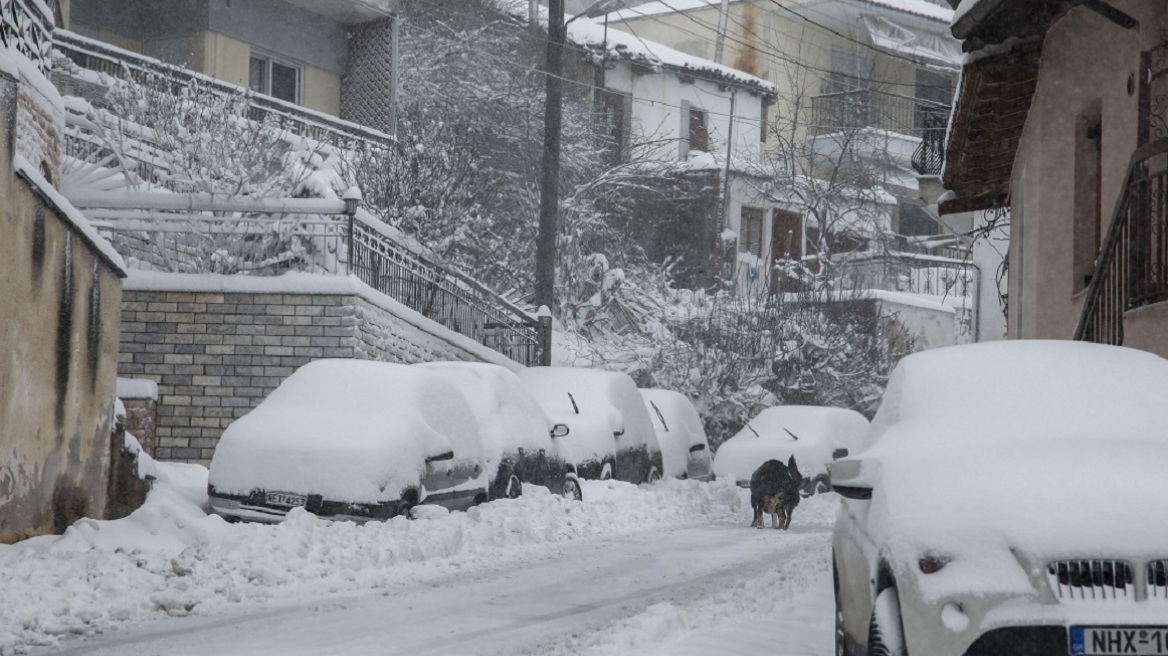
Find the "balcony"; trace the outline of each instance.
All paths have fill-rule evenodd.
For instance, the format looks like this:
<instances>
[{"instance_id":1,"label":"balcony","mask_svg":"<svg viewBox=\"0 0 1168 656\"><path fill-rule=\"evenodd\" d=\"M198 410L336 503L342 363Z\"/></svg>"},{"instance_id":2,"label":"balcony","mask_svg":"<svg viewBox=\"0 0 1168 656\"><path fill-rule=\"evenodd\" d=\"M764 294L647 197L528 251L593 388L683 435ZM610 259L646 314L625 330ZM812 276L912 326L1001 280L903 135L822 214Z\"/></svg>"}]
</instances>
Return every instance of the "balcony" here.
<instances>
[{"instance_id":1,"label":"balcony","mask_svg":"<svg viewBox=\"0 0 1168 656\"><path fill-rule=\"evenodd\" d=\"M950 107L941 103L869 89L858 89L812 96L811 133L813 142L822 142L845 134L860 147L862 156L873 157L885 154L898 164L912 167L919 175L939 175L944 158L944 138Z\"/></svg>"},{"instance_id":2,"label":"balcony","mask_svg":"<svg viewBox=\"0 0 1168 656\"><path fill-rule=\"evenodd\" d=\"M52 48L54 52L53 81L62 94L83 97L99 107L107 89L102 76L133 79L141 83L153 78L169 81L177 90L194 84L224 96L247 96L249 101L248 118L271 125L289 133L349 150L360 150L365 148L388 149L395 145L394 137L378 130L309 109L192 71L66 31L57 29L52 35Z\"/></svg>"}]
</instances>

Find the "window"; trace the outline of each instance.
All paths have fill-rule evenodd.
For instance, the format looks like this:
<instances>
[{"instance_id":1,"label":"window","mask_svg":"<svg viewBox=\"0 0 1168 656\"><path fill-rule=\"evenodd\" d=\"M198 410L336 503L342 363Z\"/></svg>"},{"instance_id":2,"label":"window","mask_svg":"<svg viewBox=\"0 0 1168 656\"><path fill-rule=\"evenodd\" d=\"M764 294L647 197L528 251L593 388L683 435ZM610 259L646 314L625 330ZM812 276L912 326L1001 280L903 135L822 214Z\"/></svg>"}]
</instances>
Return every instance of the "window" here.
<instances>
[{"instance_id":1,"label":"window","mask_svg":"<svg viewBox=\"0 0 1168 656\"><path fill-rule=\"evenodd\" d=\"M741 227L740 252L750 253L760 258L763 256L763 213L762 209L743 206L741 210Z\"/></svg>"},{"instance_id":2,"label":"window","mask_svg":"<svg viewBox=\"0 0 1168 656\"><path fill-rule=\"evenodd\" d=\"M249 87L255 92L264 94L293 103L300 103L300 83L301 71L299 67L280 62L266 57L253 55L250 59L249 66Z\"/></svg>"},{"instance_id":3,"label":"window","mask_svg":"<svg viewBox=\"0 0 1168 656\"><path fill-rule=\"evenodd\" d=\"M614 164L627 159L630 142L632 115L632 95L603 89L600 92L600 102L606 129L606 141L604 145L608 155L609 162Z\"/></svg>"},{"instance_id":4,"label":"window","mask_svg":"<svg viewBox=\"0 0 1168 656\"><path fill-rule=\"evenodd\" d=\"M916 97L924 102L917 103L916 110L914 114L914 127L918 129L942 129L946 127L949 116L949 110L954 94L954 81L951 75L919 67L916 72Z\"/></svg>"},{"instance_id":5,"label":"window","mask_svg":"<svg viewBox=\"0 0 1168 656\"><path fill-rule=\"evenodd\" d=\"M776 258L799 259L804 255L801 239L803 228L802 216L794 212L778 209L772 211L772 233L773 237L772 252Z\"/></svg>"},{"instance_id":6,"label":"window","mask_svg":"<svg viewBox=\"0 0 1168 656\"><path fill-rule=\"evenodd\" d=\"M1073 268L1072 293L1080 291L1089 285L1102 242L1104 225L1101 198L1103 130L1100 113L1101 103L1097 101L1094 108L1080 117L1076 123L1074 162L1073 222Z\"/></svg>"},{"instance_id":7,"label":"window","mask_svg":"<svg viewBox=\"0 0 1168 656\"><path fill-rule=\"evenodd\" d=\"M706 120L706 112L699 109L695 109L691 107L689 110L688 133L689 150L709 151L709 138Z\"/></svg>"}]
</instances>

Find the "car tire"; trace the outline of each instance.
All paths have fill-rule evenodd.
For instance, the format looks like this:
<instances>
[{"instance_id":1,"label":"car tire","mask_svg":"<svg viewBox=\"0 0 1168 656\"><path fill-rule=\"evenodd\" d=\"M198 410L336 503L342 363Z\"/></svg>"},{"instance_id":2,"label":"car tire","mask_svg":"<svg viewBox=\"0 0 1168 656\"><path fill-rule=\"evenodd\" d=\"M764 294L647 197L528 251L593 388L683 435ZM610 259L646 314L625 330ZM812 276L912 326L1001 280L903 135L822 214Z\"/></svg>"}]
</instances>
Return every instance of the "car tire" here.
<instances>
[{"instance_id":1,"label":"car tire","mask_svg":"<svg viewBox=\"0 0 1168 656\"><path fill-rule=\"evenodd\" d=\"M562 496L577 501L582 501L582 491L579 481L574 477L566 477L563 482L561 489Z\"/></svg>"},{"instance_id":2,"label":"car tire","mask_svg":"<svg viewBox=\"0 0 1168 656\"><path fill-rule=\"evenodd\" d=\"M397 516L404 516L406 519L410 520L414 519L413 510L417 503L418 497L417 493L411 489L403 495L402 500L398 507Z\"/></svg>"},{"instance_id":3,"label":"car tire","mask_svg":"<svg viewBox=\"0 0 1168 656\"><path fill-rule=\"evenodd\" d=\"M505 494L506 498L513 499L519 498L522 494L522 483L517 475L511 475L508 481Z\"/></svg>"},{"instance_id":4,"label":"car tire","mask_svg":"<svg viewBox=\"0 0 1168 656\"><path fill-rule=\"evenodd\" d=\"M898 593L895 587L888 587L878 593L873 605L873 610L869 625L868 648L868 656L907 656L904 640Z\"/></svg>"},{"instance_id":5,"label":"car tire","mask_svg":"<svg viewBox=\"0 0 1168 656\"><path fill-rule=\"evenodd\" d=\"M646 481L649 485L657 482L661 480L661 476L660 473L655 466L650 468Z\"/></svg>"}]
</instances>

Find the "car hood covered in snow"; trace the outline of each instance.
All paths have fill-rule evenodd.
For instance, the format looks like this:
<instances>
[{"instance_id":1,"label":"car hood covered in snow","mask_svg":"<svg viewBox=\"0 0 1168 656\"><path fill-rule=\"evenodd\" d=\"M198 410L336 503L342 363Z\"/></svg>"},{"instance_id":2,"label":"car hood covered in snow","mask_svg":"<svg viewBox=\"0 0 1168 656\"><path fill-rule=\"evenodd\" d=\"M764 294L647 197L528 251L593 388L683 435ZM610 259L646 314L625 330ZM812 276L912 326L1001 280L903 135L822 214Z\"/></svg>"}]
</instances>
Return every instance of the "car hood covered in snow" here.
<instances>
[{"instance_id":1,"label":"car hood covered in snow","mask_svg":"<svg viewBox=\"0 0 1168 656\"><path fill-rule=\"evenodd\" d=\"M320 360L301 367L250 413L232 423L223 434L210 465L209 483L221 492L239 494L259 489L323 495L327 499L357 502L380 502L397 498L403 488L417 483L427 457L454 450L456 444L467 449L479 443L477 426L467 402L456 388L426 369L379 362L347 360ZM459 453L459 457L477 457L479 453Z\"/></svg>"},{"instance_id":2,"label":"car hood covered in snow","mask_svg":"<svg viewBox=\"0 0 1168 656\"><path fill-rule=\"evenodd\" d=\"M1161 413L1168 395L1168 362L1154 355L1123 348L1068 342L1019 341L947 348L908 356L895 370L868 437L869 449L833 466L833 483L873 487L870 501L849 501L843 512L853 514L876 545L914 569L917 558L932 553L951 561L939 573L923 578L934 591L996 589L1011 582L1028 589L1053 559L1125 558L1137 566L1147 558L1168 558L1168 475L1168 428Z\"/></svg>"}]
</instances>

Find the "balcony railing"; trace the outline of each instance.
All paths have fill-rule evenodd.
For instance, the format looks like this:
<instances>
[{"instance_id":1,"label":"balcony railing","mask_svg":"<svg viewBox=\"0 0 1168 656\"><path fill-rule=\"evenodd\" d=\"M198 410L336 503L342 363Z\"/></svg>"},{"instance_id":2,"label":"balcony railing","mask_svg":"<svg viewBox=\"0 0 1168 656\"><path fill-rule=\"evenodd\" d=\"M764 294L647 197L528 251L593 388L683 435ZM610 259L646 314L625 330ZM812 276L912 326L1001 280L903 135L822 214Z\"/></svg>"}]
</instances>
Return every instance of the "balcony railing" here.
<instances>
[{"instance_id":1,"label":"balcony railing","mask_svg":"<svg viewBox=\"0 0 1168 656\"><path fill-rule=\"evenodd\" d=\"M0 0L0 50L14 50L36 64L42 74L47 77L50 71L53 28L52 16L44 2L36 0Z\"/></svg>"},{"instance_id":2,"label":"balcony railing","mask_svg":"<svg viewBox=\"0 0 1168 656\"><path fill-rule=\"evenodd\" d=\"M1076 340L1121 345L1124 339L1124 314L1130 310L1168 300L1168 139L1161 139L1141 147L1133 154L1115 210L1094 269L1074 336Z\"/></svg>"},{"instance_id":3,"label":"balcony railing","mask_svg":"<svg viewBox=\"0 0 1168 656\"><path fill-rule=\"evenodd\" d=\"M405 244L390 229L362 210L353 216L323 214L306 210L267 212L230 212L235 216L222 216L223 212L184 212L88 207L84 210L127 262L128 268L186 273L209 273L267 276L296 271L330 275L352 275L405 306L520 363L531 366L548 363L549 327L472 279L439 265Z\"/></svg>"},{"instance_id":4,"label":"balcony railing","mask_svg":"<svg viewBox=\"0 0 1168 656\"><path fill-rule=\"evenodd\" d=\"M126 78L145 83L152 79L160 79L170 83L177 90L195 84L216 93L228 96L246 95L249 100L249 117L297 135L350 150L357 150L368 147L386 149L391 148L395 141L391 135L323 113L315 111L177 66L169 64L63 30L57 30L52 36L52 48L61 55L53 71L54 83L63 94L80 96L100 106L105 90L100 74L118 78Z\"/></svg>"},{"instance_id":5,"label":"balcony railing","mask_svg":"<svg viewBox=\"0 0 1168 656\"><path fill-rule=\"evenodd\" d=\"M944 136L950 108L942 103L869 89L857 89L813 96L811 110L813 136L860 129L870 129L908 135L921 139L921 143L912 157L913 168L920 174L939 175L944 155Z\"/></svg>"}]
</instances>

